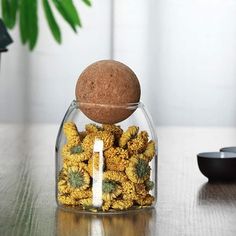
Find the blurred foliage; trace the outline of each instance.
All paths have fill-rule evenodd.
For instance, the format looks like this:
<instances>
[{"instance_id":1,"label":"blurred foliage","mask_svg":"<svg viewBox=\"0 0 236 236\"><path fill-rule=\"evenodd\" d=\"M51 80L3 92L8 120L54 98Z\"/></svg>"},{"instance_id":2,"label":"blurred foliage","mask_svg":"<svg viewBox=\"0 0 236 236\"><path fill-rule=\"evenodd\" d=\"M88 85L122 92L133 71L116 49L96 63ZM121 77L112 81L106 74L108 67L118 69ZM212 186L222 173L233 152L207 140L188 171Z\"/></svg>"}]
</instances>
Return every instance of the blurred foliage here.
<instances>
[{"instance_id":1,"label":"blurred foliage","mask_svg":"<svg viewBox=\"0 0 236 236\"><path fill-rule=\"evenodd\" d=\"M38 37L39 28L38 27L38 0L0 0L1 2L1 10L2 18L7 28L10 29L14 28L19 18L19 26L20 30L21 40L23 44L28 44L30 50L33 50L36 45ZM58 12L66 22L67 22L74 32L77 32L77 28L82 26L78 11L75 6L72 0L40 0L41 1L46 19L51 32L55 40L60 44L62 41L61 31L56 19L54 15L54 11L58 11ZM91 6L91 0L79 0L88 6Z\"/></svg>"}]
</instances>

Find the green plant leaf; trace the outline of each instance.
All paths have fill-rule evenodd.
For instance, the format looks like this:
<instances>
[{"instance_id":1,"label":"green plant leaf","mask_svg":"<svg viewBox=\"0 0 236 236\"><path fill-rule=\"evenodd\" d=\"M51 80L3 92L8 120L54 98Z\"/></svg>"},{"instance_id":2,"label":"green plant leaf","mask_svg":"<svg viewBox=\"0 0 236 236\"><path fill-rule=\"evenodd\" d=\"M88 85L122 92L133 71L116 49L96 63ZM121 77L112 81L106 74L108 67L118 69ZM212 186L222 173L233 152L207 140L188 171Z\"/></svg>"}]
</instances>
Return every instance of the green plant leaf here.
<instances>
[{"instance_id":1,"label":"green plant leaf","mask_svg":"<svg viewBox=\"0 0 236 236\"><path fill-rule=\"evenodd\" d=\"M10 10L10 5L8 0L2 0L2 14L3 20L6 26L9 27L10 27L11 23Z\"/></svg>"},{"instance_id":2,"label":"green plant leaf","mask_svg":"<svg viewBox=\"0 0 236 236\"><path fill-rule=\"evenodd\" d=\"M1 2L2 17L5 24L7 28L11 29L15 26L17 19L17 14L19 14L19 22L20 34L21 40L23 44L29 43L30 51L34 48L37 42L38 36L38 8L37 6L38 0L0 0ZM77 10L72 0L51 0L62 17L68 23L72 29L76 32L77 27L82 27L81 21ZM42 0L45 16L47 19L48 24L53 36L58 43L61 43L61 32L59 27L53 14L53 12L48 0ZM91 0L82 0L87 6L91 6Z\"/></svg>"},{"instance_id":3,"label":"green plant leaf","mask_svg":"<svg viewBox=\"0 0 236 236\"><path fill-rule=\"evenodd\" d=\"M61 43L61 34L60 29L56 21L50 6L48 0L42 0L43 2L43 6L46 18L52 34L55 40L59 43Z\"/></svg>"},{"instance_id":4,"label":"green plant leaf","mask_svg":"<svg viewBox=\"0 0 236 236\"><path fill-rule=\"evenodd\" d=\"M76 9L76 7L74 5L72 0L65 0L61 1L61 2L65 10L69 15L74 23L80 27L82 27L78 12Z\"/></svg>"},{"instance_id":5,"label":"green plant leaf","mask_svg":"<svg viewBox=\"0 0 236 236\"><path fill-rule=\"evenodd\" d=\"M16 20L16 16L18 5L18 1L16 0L2 0L2 14L3 20L6 25L9 29L11 29L15 26Z\"/></svg>"},{"instance_id":6,"label":"green plant leaf","mask_svg":"<svg viewBox=\"0 0 236 236\"><path fill-rule=\"evenodd\" d=\"M16 0L11 0L11 16L12 22L10 23L12 23L10 27L8 28L12 29L15 25L16 23L16 18L18 7L18 2L20 1Z\"/></svg>"},{"instance_id":7,"label":"green plant leaf","mask_svg":"<svg viewBox=\"0 0 236 236\"><path fill-rule=\"evenodd\" d=\"M57 9L61 15L67 22L76 33L76 27L77 25L81 27L81 21L80 21L78 13L72 1L73 0L53 0L53 2Z\"/></svg>"},{"instance_id":8,"label":"green plant leaf","mask_svg":"<svg viewBox=\"0 0 236 236\"><path fill-rule=\"evenodd\" d=\"M20 16L20 30L21 40L24 45L28 40L29 38L29 33L28 20L28 16L27 9L28 11L27 4L27 0L20 0L19 10Z\"/></svg>"},{"instance_id":9,"label":"green plant leaf","mask_svg":"<svg viewBox=\"0 0 236 236\"><path fill-rule=\"evenodd\" d=\"M82 0L87 6L91 6L92 5L90 0Z\"/></svg>"},{"instance_id":10,"label":"green plant leaf","mask_svg":"<svg viewBox=\"0 0 236 236\"><path fill-rule=\"evenodd\" d=\"M37 16L38 11L37 4L37 0L28 0L28 17L29 23L28 21L29 31L29 47L31 51L35 46L38 38L38 14Z\"/></svg>"}]
</instances>

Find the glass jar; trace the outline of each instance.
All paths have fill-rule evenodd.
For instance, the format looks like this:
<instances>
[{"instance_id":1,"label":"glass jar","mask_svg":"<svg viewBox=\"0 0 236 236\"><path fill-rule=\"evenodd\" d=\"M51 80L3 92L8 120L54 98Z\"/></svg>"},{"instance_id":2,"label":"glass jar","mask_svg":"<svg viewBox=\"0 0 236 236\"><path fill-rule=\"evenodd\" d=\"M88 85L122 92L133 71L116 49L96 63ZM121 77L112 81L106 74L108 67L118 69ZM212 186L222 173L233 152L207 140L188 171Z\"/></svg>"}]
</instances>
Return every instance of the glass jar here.
<instances>
[{"instance_id":1,"label":"glass jar","mask_svg":"<svg viewBox=\"0 0 236 236\"><path fill-rule=\"evenodd\" d=\"M73 101L67 111L61 124L58 134L56 144L56 198L58 206L64 208L82 212L115 212L146 208L155 206L157 198L157 140L154 126L150 117L144 107L143 103L128 104L120 106L96 104L86 104ZM128 118L121 122L113 125L96 123L84 115L85 108L94 109L95 113L98 107L103 107L105 112L108 111L114 113L127 113L131 114Z\"/></svg>"}]
</instances>

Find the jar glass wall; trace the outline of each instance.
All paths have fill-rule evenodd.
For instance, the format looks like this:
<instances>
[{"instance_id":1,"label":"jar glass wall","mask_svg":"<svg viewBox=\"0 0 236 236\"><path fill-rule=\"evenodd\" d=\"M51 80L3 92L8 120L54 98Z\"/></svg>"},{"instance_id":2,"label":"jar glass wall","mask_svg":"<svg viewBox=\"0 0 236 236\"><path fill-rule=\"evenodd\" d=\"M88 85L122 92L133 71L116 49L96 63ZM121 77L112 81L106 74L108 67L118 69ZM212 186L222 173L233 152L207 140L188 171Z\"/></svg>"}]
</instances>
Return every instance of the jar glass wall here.
<instances>
[{"instance_id":1,"label":"jar glass wall","mask_svg":"<svg viewBox=\"0 0 236 236\"><path fill-rule=\"evenodd\" d=\"M96 104L85 104L73 101L69 107L61 124L58 134L56 144L56 198L58 206L68 209L85 212L114 212L123 211L153 207L157 200L157 140L154 127L150 117L144 107L143 103L129 104L120 106L116 106ZM81 110L87 108L96 110L98 106L111 110L115 113L126 112L131 114L126 120L114 125L96 123L88 118Z\"/></svg>"}]
</instances>

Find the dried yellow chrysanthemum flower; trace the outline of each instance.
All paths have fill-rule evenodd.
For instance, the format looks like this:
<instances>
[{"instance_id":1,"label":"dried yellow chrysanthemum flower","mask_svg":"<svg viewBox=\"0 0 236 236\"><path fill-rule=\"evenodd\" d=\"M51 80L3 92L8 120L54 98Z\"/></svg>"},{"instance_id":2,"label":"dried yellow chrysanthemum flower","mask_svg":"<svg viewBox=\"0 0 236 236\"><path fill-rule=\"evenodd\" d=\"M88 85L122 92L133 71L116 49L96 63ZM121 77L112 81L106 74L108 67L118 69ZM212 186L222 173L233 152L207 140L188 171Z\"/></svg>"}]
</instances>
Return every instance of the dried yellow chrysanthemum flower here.
<instances>
[{"instance_id":1,"label":"dried yellow chrysanthemum flower","mask_svg":"<svg viewBox=\"0 0 236 236\"><path fill-rule=\"evenodd\" d=\"M88 150L84 151L81 145L74 146L74 145L69 144L65 144L61 151L62 155L64 158L76 163L81 162L87 160L91 157L91 151Z\"/></svg>"},{"instance_id":2,"label":"dried yellow chrysanthemum flower","mask_svg":"<svg viewBox=\"0 0 236 236\"><path fill-rule=\"evenodd\" d=\"M148 141L148 133L145 131L141 131L137 136L137 137L129 141L127 145L128 147L129 154L132 155L141 153L146 149Z\"/></svg>"},{"instance_id":3,"label":"dried yellow chrysanthemum flower","mask_svg":"<svg viewBox=\"0 0 236 236\"><path fill-rule=\"evenodd\" d=\"M112 206L110 206L114 209L122 210L130 208L133 204L133 201L131 200L115 200L112 202Z\"/></svg>"},{"instance_id":4,"label":"dried yellow chrysanthemum flower","mask_svg":"<svg viewBox=\"0 0 236 236\"><path fill-rule=\"evenodd\" d=\"M113 201L103 201L102 210L104 211L108 211L110 209L112 202Z\"/></svg>"},{"instance_id":5,"label":"dried yellow chrysanthemum flower","mask_svg":"<svg viewBox=\"0 0 236 236\"><path fill-rule=\"evenodd\" d=\"M71 137L68 139L67 137L67 144L71 146L77 146L81 145L81 142L79 136L73 136L75 137Z\"/></svg>"},{"instance_id":6,"label":"dried yellow chrysanthemum flower","mask_svg":"<svg viewBox=\"0 0 236 236\"><path fill-rule=\"evenodd\" d=\"M81 169L83 169L88 172L88 166L87 164L83 162L78 162L77 160L65 158L64 157L63 168L67 174L69 168L74 166L78 166Z\"/></svg>"},{"instance_id":7,"label":"dried yellow chrysanthemum flower","mask_svg":"<svg viewBox=\"0 0 236 236\"><path fill-rule=\"evenodd\" d=\"M106 166L107 170L122 171L124 171L128 163L128 157L129 159L128 152L128 151L118 147L116 148L112 147L110 148L104 152Z\"/></svg>"},{"instance_id":8,"label":"dried yellow chrysanthemum flower","mask_svg":"<svg viewBox=\"0 0 236 236\"><path fill-rule=\"evenodd\" d=\"M142 131L136 136L139 138L143 139L143 141L147 143L148 142L148 138L149 136L147 131Z\"/></svg>"},{"instance_id":9,"label":"dried yellow chrysanthemum flower","mask_svg":"<svg viewBox=\"0 0 236 236\"><path fill-rule=\"evenodd\" d=\"M84 139L82 143L82 148L85 150L93 150L94 146L94 143L96 139L98 140L102 140L103 142L103 149L105 150L113 146L114 141L114 137L110 132L106 131L99 131L97 132L88 134Z\"/></svg>"},{"instance_id":10,"label":"dried yellow chrysanthemum flower","mask_svg":"<svg viewBox=\"0 0 236 236\"><path fill-rule=\"evenodd\" d=\"M139 205L144 206L148 206L152 205L153 201L154 203L155 198L149 194L144 198L138 198L136 201Z\"/></svg>"},{"instance_id":11,"label":"dried yellow chrysanthemum flower","mask_svg":"<svg viewBox=\"0 0 236 236\"><path fill-rule=\"evenodd\" d=\"M112 147L110 148L104 152L104 156L107 158L118 157L122 159L127 159L125 160L129 159L128 151L122 148L118 147Z\"/></svg>"},{"instance_id":12,"label":"dried yellow chrysanthemum flower","mask_svg":"<svg viewBox=\"0 0 236 236\"><path fill-rule=\"evenodd\" d=\"M71 193L71 197L72 197L77 200L78 199L90 198L92 197L92 193L91 189L84 190L74 189Z\"/></svg>"},{"instance_id":13,"label":"dried yellow chrysanthemum flower","mask_svg":"<svg viewBox=\"0 0 236 236\"><path fill-rule=\"evenodd\" d=\"M79 201L79 205L80 204L85 207L92 206L92 198L88 198L84 199L80 199Z\"/></svg>"},{"instance_id":14,"label":"dried yellow chrysanthemum flower","mask_svg":"<svg viewBox=\"0 0 236 236\"><path fill-rule=\"evenodd\" d=\"M59 172L59 179L65 179L65 178L67 175L67 170L63 167ZM63 164L64 164L64 163L63 162Z\"/></svg>"},{"instance_id":15,"label":"dried yellow chrysanthemum flower","mask_svg":"<svg viewBox=\"0 0 236 236\"><path fill-rule=\"evenodd\" d=\"M102 127L104 130L109 132L113 134L115 138L116 141L118 141L123 133L123 131L120 126L112 124L103 124Z\"/></svg>"},{"instance_id":16,"label":"dried yellow chrysanthemum flower","mask_svg":"<svg viewBox=\"0 0 236 236\"><path fill-rule=\"evenodd\" d=\"M57 197L59 203L61 204L68 205L76 205L76 201L70 196L62 195L58 195L58 199Z\"/></svg>"},{"instance_id":17,"label":"dried yellow chrysanthemum flower","mask_svg":"<svg viewBox=\"0 0 236 236\"><path fill-rule=\"evenodd\" d=\"M105 171L103 175L103 178L106 179L111 180L122 183L123 182L127 180L127 175L126 177L125 173L116 171Z\"/></svg>"},{"instance_id":18,"label":"dried yellow chrysanthemum flower","mask_svg":"<svg viewBox=\"0 0 236 236\"><path fill-rule=\"evenodd\" d=\"M149 178L150 174L150 167L148 161L147 161L142 158L142 154L138 154L140 155L135 155L131 158L128 166L125 171L128 177L132 182L137 183L142 183Z\"/></svg>"},{"instance_id":19,"label":"dried yellow chrysanthemum flower","mask_svg":"<svg viewBox=\"0 0 236 236\"><path fill-rule=\"evenodd\" d=\"M146 149L143 154L143 155L149 159L150 162L152 159L155 155L156 150L155 149L155 142L152 140L148 142Z\"/></svg>"},{"instance_id":20,"label":"dried yellow chrysanthemum flower","mask_svg":"<svg viewBox=\"0 0 236 236\"><path fill-rule=\"evenodd\" d=\"M103 191L102 198L104 201L110 201L118 196L122 193L122 189L120 185L116 182L112 180L106 179L104 181L103 179L102 188Z\"/></svg>"},{"instance_id":21,"label":"dried yellow chrysanthemum flower","mask_svg":"<svg viewBox=\"0 0 236 236\"><path fill-rule=\"evenodd\" d=\"M135 189L134 183L130 181L124 181L126 182L122 182L122 191L123 199L128 200L133 200L137 198L137 195Z\"/></svg>"},{"instance_id":22,"label":"dried yellow chrysanthemum flower","mask_svg":"<svg viewBox=\"0 0 236 236\"><path fill-rule=\"evenodd\" d=\"M145 184L135 184L135 189L138 197L141 198L145 198L148 193L148 190L147 192Z\"/></svg>"},{"instance_id":23,"label":"dried yellow chrysanthemum flower","mask_svg":"<svg viewBox=\"0 0 236 236\"><path fill-rule=\"evenodd\" d=\"M91 124L93 123L85 125L85 129L87 133L94 133L102 130L102 128L95 124Z\"/></svg>"},{"instance_id":24,"label":"dried yellow chrysanthemum flower","mask_svg":"<svg viewBox=\"0 0 236 236\"><path fill-rule=\"evenodd\" d=\"M122 171L120 172L124 171L128 163L128 161L124 159L118 158L120 157L114 156L116 157L110 157L105 159L106 168L107 170L116 171Z\"/></svg>"},{"instance_id":25,"label":"dried yellow chrysanthemum flower","mask_svg":"<svg viewBox=\"0 0 236 236\"><path fill-rule=\"evenodd\" d=\"M64 180L59 180L58 185L58 189L59 193L63 194L67 194L71 193L71 188L68 186L66 181Z\"/></svg>"},{"instance_id":26,"label":"dried yellow chrysanthemum flower","mask_svg":"<svg viewBox=\"0 0 236 236\"><path fill-rule=\"evenodd\" d=\"M148 179L149 180L144 181L146 182L144 183L147 190L148 191L152 190L154 188L155 184L154 182Z\"/></svg>"},{"instance_id":27,"label":"dried yellow chrysanthemum flower","mask_svg":"<svg viewBox=\"0 0 236 236\"><path fill-rule=\"evenodd\" d=\"M68 144L69 143L76 144L80 144L79 132L78 131L75 123L73 122L66 122L65 124L64 122L63 129L64 133L67 139Z\"/></svg>"},{"instance_id":28,"label":"dried yellow chrysanthemum flower","mask_svg":"<svg viewBox=\"0 0 236 236\"><path fill-rule=\"evenodd\" d=\"M128 141L129 141L134 138L135 138L138 132L139 128L140 127L134 126L130 126L122 135L119 141L119 146L123 148L127 145Z\"/></svg>"},{"instance_id":29,"label":"dried yellow chrysanthemum flower","mask_svg":"<svg viewBox=\"0 0 236 236\"><path fill-rule=\"evenodd\" d=\"M87 189L90 185L90 177L89 175L84 169L77 166L73 166L73 167L68 168L67 181L69 186L74 189L83 190Z\"/></svg>"},{"instance_id":30,"label":"dried yellow chrysanthemum flower","mask_svg":"<svg viewBox=\"0 0 236 236\"><path fill-rule=\"evenodd\" d=\"M92 175L93 177L93 173L94 171L98 171L100 166L100 158L99 153L93 153L92 157L89 159L88 164L88 171L91 177ZM104 161L101 161L101 165L102 165L101 167L103 171L104 168Z\"/></svg>"}]
</instances>

